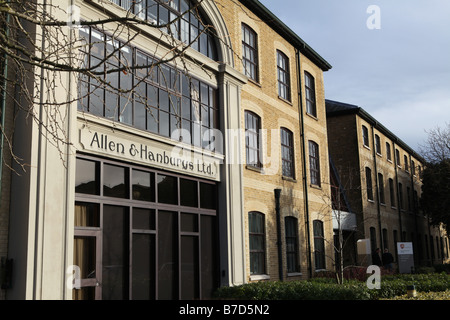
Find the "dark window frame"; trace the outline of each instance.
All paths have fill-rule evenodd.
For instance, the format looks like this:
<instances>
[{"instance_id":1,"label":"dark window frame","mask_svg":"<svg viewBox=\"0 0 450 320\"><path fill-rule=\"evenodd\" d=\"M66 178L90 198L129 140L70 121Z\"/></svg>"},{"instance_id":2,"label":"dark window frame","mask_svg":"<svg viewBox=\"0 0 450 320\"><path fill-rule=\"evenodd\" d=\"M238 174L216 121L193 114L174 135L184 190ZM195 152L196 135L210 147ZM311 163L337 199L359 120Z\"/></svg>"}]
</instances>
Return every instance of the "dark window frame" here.
<instances>
[{"instance_id":1,"label":"dark window frame","mask_svg":"<svg viewBox=\"0 0 450 320\"><path fill-rule=\"evenodd\" d=\"M378 177L379 195L379 199L381 204L385 204L386 203L385 198L384 178L382 173L378 173Z\"/></svg>"},{"instance_id":2,"label":"dark window frame","mask_svg":"<svg viewBox=\"0 0 450 320\"><path fill-rule=\"evenodd\" d=\"M250 275L261 275L266 274L266 235L265 216L262 212L252 211L248 213L249 225L249 244L250 266ZM261 244L263 248L255 248L251 245L256 242ZM254 265L252 261L256 261L261 262L257 265ZM261 223L261 225L256 226L251 223L257 223ZM254 231L255 227L261 231L258 232Z\"/></svg>"},{"instance_id":3,"label":"dark window frame","mask_svg":"<svg viewBox=\"0 0 450 320\"><path fill-rule=\"evenodd\" d=\"M251 79L259 83L259 72L258 41L258 37L256 32L251 28L247 25L243 23L242 26L242 61L244 69L244 73ZM248 39L246 38L248 34ZM253 41L250 40L253 39Z\"/></svg>"},{"instance_id":4,"label":"dark window frame","mask_svg":"<svg viewBox=\"0 0 450 320\"><path fill-rule=\"evenodd\" d=\"M315 78L309 73L305 71L304 75L305 79L305 90L306 108L306 112L314 117L317 117L316 95L315 88Z\"/></svg>"},{"instance_id":5,"label":"dark window frame","mask_svg":"<svg viewBox=\"0 0 450 320\"><path fill-rule=\"evenodd\" d=\"M321 187L321 177L320 162L320 158L319 145L315 142L311 140L310 140L308 144L309 146L309 152L310 174L310 180L311 184L317 186Z\"/></svg>"},{"instance_id":6,"label":"dark window frame","mask_svg":"<svg viewBox=\"0 0 450 320\"><path fill-rule=\"evenodd\" d=\"M285 235L286 249L287 273L293 273L300 272L299 256L298 233L298 219L288 215L285 219Z\"/></svg>"},{"instance_id":7,"label":"dark window frame","mask_svg":"<svg viewBox=\"0 0 450 320\"><path fill-rule=\"evenodd\" d=\"M374 200L373 191L372 172L372 170L368 167L365 168L366 186L367 198L369 201L373 201Z\"/></svg>"},{"instance_id":8,"label":"dark window frame","mask_svg":"<svg viewBox=\"0 0 450 320\"><path fill-rule=\"evenodd\" d=\"M323 221L319 220L314 220L313 223L314 246L314 255L315 269L318 270L322 270L326 269L325 252L324 224Z\"/></svg>"},{"instance_id":9,"label":"dark window frame","mask_svg":"<svg viewBox=\"0 0 450 320\"><path fill-rule=\"evenodd\" d=\"M279 97L287 101L291 102L291 96L290 73L290 69L289 58L284 53L277 49L277 71L278 89L278 93Z\"/></svg>"},{"instance_id":10,"label":"dark window frame","mask_svg":"<svg viewBox=\"0 0 450 320\"><path fill-rule=\"evenodd\" d=\"M262 162L260 157L261 153L261 138L260 134L261 126L261 118L255 113L248 110L244 112L245 120L245 135L246 157L246 165L257 168L262 168ZM252 161L252 159L256 159L256 161Z\"/></svg>"},{"instance_id":11,"label":"dark window frame","mask_svg":"<svg viewBox=\"0 0 450 320\"><path fill-rule=\"evenodd\" d=\"M375 149L377 154L382 155L381 146L381 140L379 135L377 134L375 134Z\"/></svg>"},{"instance_id":12,"label":"dark window frame","mask_svg":"<svg viewBox=\"0 0 450 320\"><path fill-rule=\"evenodd\" d=\"M281 141L281 148L282 170L282 176L290 178L295 179L295 166L294 139L292 131L284 127L280 129Z\"/></svg>"},{"instance_id":13,"label":"dark window frame","mask_svg":"<svg viewBox=\"0 0 450 320\"><path fill-rule=\"evenodd\" d=\"M389 178L389 183L390 195L390 199L391 207L394 208L396 207L395 194L394 180L391 178Z\"/></svg>"},{"instance_id":14,"label":"dark window frame","mask_svg":"<svg viewBox=\"0 0 450 320\"><path fill-rule=\"evenodd\" d=\"M365 146L367 147L370 148L369 135L368 128L364 125L362 125L362 133L364 147Z\"/></svg>"},{"instance_id":15,"label":"dark window frame","mask_svg":"<svg viewBox=\"0 0 450 320\"><path fill-rule=\"evenodd\" d=\"M392 152L391 147L389 142L386 142L386 156L387 160L392 161Z\"/></svg>"}]
</instances>

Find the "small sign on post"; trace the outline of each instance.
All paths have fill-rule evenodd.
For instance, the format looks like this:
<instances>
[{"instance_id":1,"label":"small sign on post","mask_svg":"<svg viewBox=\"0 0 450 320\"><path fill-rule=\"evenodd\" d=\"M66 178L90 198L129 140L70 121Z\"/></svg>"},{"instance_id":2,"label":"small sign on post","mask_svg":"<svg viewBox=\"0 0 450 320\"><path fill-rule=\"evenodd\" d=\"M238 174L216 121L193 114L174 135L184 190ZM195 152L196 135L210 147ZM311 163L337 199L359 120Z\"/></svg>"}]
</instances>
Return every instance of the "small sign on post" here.
<instances>
[{"instance_id":1,"label":"small sign on post","mask_svg":"<svg viewBox=\"0 0 450 320\"><path fill-rule=\"evenodd\" d=\"M412 242L397 242L398 261L399 273L411 273L414 267L413 245Z\"/></svg>"}]
</instances>

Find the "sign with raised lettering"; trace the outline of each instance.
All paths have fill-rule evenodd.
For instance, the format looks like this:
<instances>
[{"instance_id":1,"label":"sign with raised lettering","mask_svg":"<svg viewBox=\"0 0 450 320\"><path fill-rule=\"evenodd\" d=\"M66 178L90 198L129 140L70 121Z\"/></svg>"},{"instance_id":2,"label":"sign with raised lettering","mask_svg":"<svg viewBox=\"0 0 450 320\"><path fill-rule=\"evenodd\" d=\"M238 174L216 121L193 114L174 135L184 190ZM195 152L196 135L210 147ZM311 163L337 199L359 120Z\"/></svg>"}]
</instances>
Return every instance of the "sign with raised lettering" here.
<instances>
[{"instance_id":1,"label":"sign with raised lettering","mask_svg":"<svg viewBox=\"0 0 450 320\"><path fill-rule=\"evenodd\" d=\"M191 149L189 145L173 145L155 140L145 138L120 131L109 130L106 128L94 126L87 126L83 124L79 130L80 135L79 139L81 150L91 152L97 154L153 167L213 180L220 181L220 165L223 159L221 155L217 156L204 153L197 152Z\"/></svg>"}]
</instances>

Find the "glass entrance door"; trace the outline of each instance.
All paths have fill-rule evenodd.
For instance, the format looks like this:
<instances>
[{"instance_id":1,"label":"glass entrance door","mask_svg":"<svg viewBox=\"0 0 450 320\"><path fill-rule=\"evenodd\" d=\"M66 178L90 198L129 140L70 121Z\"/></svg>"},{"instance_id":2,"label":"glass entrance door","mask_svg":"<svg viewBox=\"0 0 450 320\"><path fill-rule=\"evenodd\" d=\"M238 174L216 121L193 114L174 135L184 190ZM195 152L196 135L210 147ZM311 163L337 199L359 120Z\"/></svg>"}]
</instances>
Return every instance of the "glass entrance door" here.
<instances>
[{"instance_id":1,"label":"glass entrance door","mask_svg":"<svg viewBox=\"0 0 450 320\"><path fill-rule=\"evenodd\" d=\"M217 250L216 183L140 167L136 167L85 156L77 159L77 171L74 242L74 262L81 270L81 287L74 291L74 299L132 300L207 299L218 285Z\"/></svg>"},{"instance_id":2,"label":"glass entrance door","mask_svg":"<svg viewBox=\"0 0 450 320\"><path fill-rule=\"evenodd\" d=\"M92 300L101 298L101 283L100 260L101 247L100 214L99 205L91 203L76 203L75 208L75 226L74 249L74 265L79 269L79 287L73 288L73 300Z\"/></svg>"},{"instance_id":3,"label":"glass entrance door","mask_svg":"<svg viewBox=\"0 0 450 320\"><path fill-rule=\"evenodd\" d=\"M128 253L129 249L128 246L129 238L128 207L107 205L103 205L102 226L102 284L102 300L124 300L128 299L128 268L129 262Z\"/></svg>"},{"instance_id":4,"label":"glass entrance door","mask_svg":"<svg viewBox=\"0 0 450 320\"><path fill-rule=\"evenodd\" d=\"M74 237L74 265L79 268L79 287L73 288L73 300L90 300L99 299L101 296L101 291L99 275L97 271L98 270L97 255L98 250L97 247L97 236L88 235L82 236L79 235Z\"/></svg>"}]
</instances>

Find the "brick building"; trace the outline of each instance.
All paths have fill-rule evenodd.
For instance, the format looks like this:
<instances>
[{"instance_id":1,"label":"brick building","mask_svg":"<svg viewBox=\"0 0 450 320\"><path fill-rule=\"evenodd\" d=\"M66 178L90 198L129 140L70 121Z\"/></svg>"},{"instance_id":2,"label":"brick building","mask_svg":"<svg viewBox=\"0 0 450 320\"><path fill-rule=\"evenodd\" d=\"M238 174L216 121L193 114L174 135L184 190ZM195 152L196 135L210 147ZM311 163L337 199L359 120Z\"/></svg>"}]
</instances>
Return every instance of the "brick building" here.
<instances>
[{"instance_id":1,"label":"brick building","mask_svg":"<svg viewBox=\"0 0 450 320\"><path fill-rule=\"evenodd\" d=\"M329 152L335 179L333 184L337 186L339 181L344 200L340 204L348 219L344 226L344 233L349 241L346 245L345 265L357 264L356 243L358 239L370 239L372 252L377 248L389 250L392 254L397 255L397 242L413 242L415 266L426 266L442 263L448 260L449 256L448 238L442 228L430 226L428 219L420 209L419 202L421 191L421 174L424 167L423 159L411 148L374 118L361 107L336 101L326 100ZM339 205L334 205L336 210Z\"/></svg>"},{"instance_id":2,"label":"brick building","mask_svg":"<svg viewBox=\"0 0 450 320\"><path fill-rule=\"evenodd\" d=\"M242 88L241 103L241 127L246 129L242 142L242 152L245 162L243 168L244 190L244 201L243 216L248 240L245 244L246 264L246 281L265 280L294 280L312 276L315 271L333 268L331 239L332 241L328 179L328 158L323 73L332 67L277 18L257 1L241 1L244 6L222 5L225 1L219 1L219 7L226 21L230 21L229 27L230 37L236 54L244 63L237 63L237 68L248 76L249 82Z\"/></svg>"},{"instance_id":3,"label":"brick building","mask_svg":"<svg viewBox=\"0 0 450 320\"><path fill-rule=\"evenodd\" d=\"M3 171L1 255L12 268L2 268L2 299L206 299L218 286L240 284L255 280L299 279L311 276L316 270L332 269L332 235L325 105L322 73L332 67L258 1L209 1L47 0L37 7L43 17L67 24L57 28L31 24L24 25L32 36L26 46L47 52L51 64L59 58L54 53L66 54L77 72L34 67L27 75L30 82L22 83L26 90L14 92L19 99L7 102L2 118L14 118L13 152L28 166L20 175ZM53 140L49 128L57 128L68 144ZM77 19L95 23L83 26L77 25ZM19 164L11 161L12 169L22 169ZM27 99L27 94L38 96L37 100ZM36 121L26 121L31 113Z\"/></svg>"},{"instance_id":4,"label":"brick building","mask_svg":"<svg viewBox=\"0 0 450 320\"><path fill-rule=\"evenodd\" d=\"M351 150L354 154L348 161L335 157L336 147L332 140L342 135L332 131L333 121L326 109L323 75L332 66L257 0L193 0L37 0L45 18L68 23L60 28L46 29L45 25L24 24L32 36L28 40L49 55L52 64L66 60L52 55L60 50L76 69L69 72L36 66L29 73L25 91L12 93L16 100L3 99L1 116L15 155L26 164L25 170L9 158L4 143L0 219L0 254L2 258L2 299L208 299L217 287L269 280L297 280L312 277L317 272L334 269L336 263L333 247L333 195L330 181L337 177L334 168L348 163L359 169L362 163L374 173L378 170L370 164L373 147L361 150L353 135ZM421 217L408 213L405 205L400 228L395 227L395 213L378 211L383 220L358 220L358 230L368 235L374 227L374 244L387 231L389 244L404 235L419 234L408 217ZM392 170L402 179L404 197L413 197L420 183L412 173L394 166ZM417 167L421 160L410 149L376 126L383 143L388 140ZM377 213L376 200L351 202L353 209L371 216ZM370 118L359 117L340 120L340 127L347 120L354 135L359 129L354 122L363 121L371 128ZM63 133L65 143L54 142L49 127ZM91 24L79 27L77 19ZM12 173L8 166L19 171L20 175ZM358 176L360 186L365 176ZM31 113L35 121L27 119Z\"/></svg>"}]
</instances>

